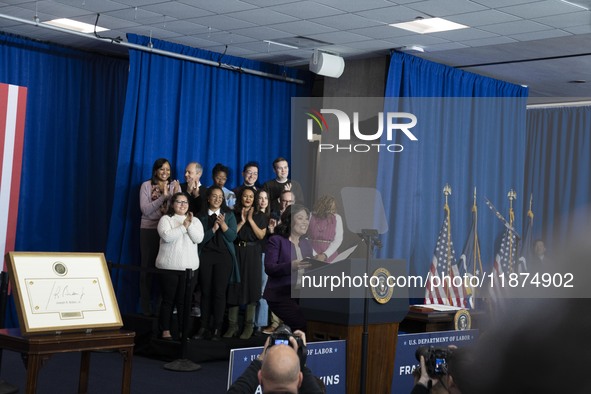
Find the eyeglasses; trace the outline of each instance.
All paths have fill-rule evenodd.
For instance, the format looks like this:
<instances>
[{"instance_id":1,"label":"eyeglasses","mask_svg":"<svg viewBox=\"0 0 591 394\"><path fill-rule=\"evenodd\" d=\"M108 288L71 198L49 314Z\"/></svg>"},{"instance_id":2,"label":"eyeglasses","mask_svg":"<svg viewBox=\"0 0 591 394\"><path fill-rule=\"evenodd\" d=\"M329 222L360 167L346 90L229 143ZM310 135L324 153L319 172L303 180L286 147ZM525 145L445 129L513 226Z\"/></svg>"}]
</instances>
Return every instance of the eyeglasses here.
<instances>
[{"instance_id":1,"label":"eyeglasses","mask_svg":"<svg viewBox=\"0 0 591 394\"><path fill-rule=\"evenodd\" d=\"M245 174L250 176L251 175L258 176L258 172L246 171Z\"/></svg>"},{"instance_id":2,"label":"eyeglasses","mask_svg":"<svg viewBox=\"0 0 591 394\"><path fill-rule=\"evenodd\" d=\"M174 202L180 205L187 205L190 203L187 201L181 201L177 200Z\"/></svg>"}]
</instances>

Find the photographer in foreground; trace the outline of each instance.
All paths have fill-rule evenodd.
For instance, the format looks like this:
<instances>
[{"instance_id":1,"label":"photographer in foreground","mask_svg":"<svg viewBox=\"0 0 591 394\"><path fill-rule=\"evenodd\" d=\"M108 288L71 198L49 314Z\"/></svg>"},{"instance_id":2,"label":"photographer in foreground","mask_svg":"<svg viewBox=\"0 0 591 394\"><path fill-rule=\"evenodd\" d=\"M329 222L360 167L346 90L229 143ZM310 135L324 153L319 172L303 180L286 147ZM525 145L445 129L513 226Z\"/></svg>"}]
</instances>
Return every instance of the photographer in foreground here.
<instances>
[{"instance_id":1,"label":"photographer in foreground","mask_svg":"<svg viewBox=\"0 0 591 394\"><path fill-rule=\"evenodd\" d=\"M319 394L325 392L320 386L317 379L305 365L306 357L306 341L304 332L297 330L292 334L288 326L282 325L268 338L261 354L257 360L253 360L244 372L229 389L227 393L250 394L257 392L257 388L260 384L263 394L282 393L298 394L302 393Z\"/></svg>"},{"instance_id":2,"label":"photographer in foreground","mask_svg":"<svg viewBox=\"0 0 591 394\"><path fill-rule=\"evenodd\" d=\"M458 384L458 377L462 377L459 371L462 362L466 360L466 354L465 349L459 349L453 345L448 348L440 348L421 346L417 350L415 355L421 366L412 373L415 377L415 385L410 394L461 394Z\"/></svg>"}]
</instances>

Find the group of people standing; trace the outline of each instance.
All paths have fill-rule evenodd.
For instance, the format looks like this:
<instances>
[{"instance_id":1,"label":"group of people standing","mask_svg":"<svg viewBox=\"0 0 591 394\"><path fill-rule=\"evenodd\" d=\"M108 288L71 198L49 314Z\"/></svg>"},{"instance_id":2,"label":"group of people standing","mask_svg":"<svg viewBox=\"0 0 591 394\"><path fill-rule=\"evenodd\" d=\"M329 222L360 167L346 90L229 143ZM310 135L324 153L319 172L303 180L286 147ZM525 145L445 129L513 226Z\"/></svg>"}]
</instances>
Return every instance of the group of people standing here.
<instances>
[{"instance_id":1,"label":"group of people standing","mask_svg":"<svg viewBox=\"0 0 591 394\"><path fill-rule=\"evenodd\" d=\"M303 204L303 195L300 185L288 178L289 169L287 160L279 156L272 164L276 177L260 187L257 182L259 168L257 162L248 162L243 169L244 184L232 190L224 187L230 170L222 164L216 164L212 171L213 184L206 188L201 182L203 168L198 162L189 163L185 170L185 184L171 179L171 163L162 158L155 161L152 170L152 178L141 185L140 192L141 223L140 234L141 263L140 288L140 308L145 315L152 315L155 309L150 268L156 267L160 275L159 337L163 339L172 339L171 328L175 309L179 330L183 327L186 293L187 269L191 271L190 292L196 288L200 296L201 325L192 338L218 340L224 337L250 338L257 327L268 334L282 321L294 329L304 330L306 323L296 297L292 297L291 290L294 274L310 266L302 259L310 257L329 262L335 257L343 237L342 219L336 212L336 200L330 196L322 196L316 203L313 216ZM227 330L222 334L222 327L227 310ZM244 321L239 321L241 306L244 310ZM269 326L269 308L273 319Z\"/></svg>"}]
</instances>

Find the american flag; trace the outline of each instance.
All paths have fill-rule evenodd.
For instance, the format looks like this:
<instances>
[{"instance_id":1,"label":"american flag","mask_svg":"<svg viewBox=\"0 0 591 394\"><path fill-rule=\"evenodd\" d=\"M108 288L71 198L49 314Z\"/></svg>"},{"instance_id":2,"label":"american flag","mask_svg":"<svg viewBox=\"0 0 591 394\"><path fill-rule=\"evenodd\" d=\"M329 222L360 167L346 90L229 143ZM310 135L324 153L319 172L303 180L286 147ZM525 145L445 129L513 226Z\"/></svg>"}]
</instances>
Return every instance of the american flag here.
<instances>
[{"instance_id":1,"label":"american flag","mask_svg":"<svg viewBox=\"0 0 591 394\"><path fill-rule=\"evenodd\" d=\"M16 233L22 159L27 88L0 83L0 154L1 158L0 165L0 256L4 256L8 252L14 250Z\"/></svg>"},{"instance_id":2,"label":"american flag","mask_svg":"<svg viewBox=\"0 0 591 394\"><path fill-rule=\"evenodd\" d=\"M451 236L449 208L446 203L444 208L445 212L445 217L439 233L430 269L427 278L427 285L425 293L425 304L439 304L459 306L463 307L465 303L465 290L463 285L458 287L453 287L453 277L460 276L455 257L455 253ZM448 277L444 280L437 280L446 277Z\"/></svg>"},{"instance_id":3,"label":"american flag","mask_svg":"<svg viewBox=\"0 0 591 394\"><path fill-rule=\"evenodd\" d=\"M472 208L473 217L471 229L463 250L462 254L460 257L460 273L467 278L471 276L480 276L483 271L481 259L478 235L477 230L477 207L475 202ZM465 283L466 293L468 299L466 304L472 308L474 308L475 289L470 288L469 282Z\"/></svg>"},{"instance_id":4,"label":"american flag","mask_svg":"<svg viewBox=\"0 0 591 394\"><path fill-rule=\"evenodd\" d=\"M515 233L508 228L505 228L499 249L496 255L493 267L494 279L493 285L491 289L491 295L493 300L499 305L501 305L500 299L503 297L505 288L508 286L509 274L514 273L517 249ZM502 286L503 282L500 278L501 274L504 274L504 283L505 287Z\"/></svg>"}]
</instances>

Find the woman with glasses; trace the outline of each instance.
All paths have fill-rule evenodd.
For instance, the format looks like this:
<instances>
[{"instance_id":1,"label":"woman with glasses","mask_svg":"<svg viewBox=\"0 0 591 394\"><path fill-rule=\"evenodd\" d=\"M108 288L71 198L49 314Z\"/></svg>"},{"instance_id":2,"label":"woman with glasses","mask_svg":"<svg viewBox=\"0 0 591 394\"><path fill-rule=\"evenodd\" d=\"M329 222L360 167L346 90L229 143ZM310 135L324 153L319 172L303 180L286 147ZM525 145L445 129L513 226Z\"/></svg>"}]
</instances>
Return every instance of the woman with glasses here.
<instances>
[{"instance_id":1,"label":"woman with glasses","mask_svg":"<svg viewBox=\"0 0 591 394\"><path fill-rule=\"evenodd\" d=\"M292 297L292 287L296 284L296 280L300 271L309 268L311 264L302 260L305 258L315 256L311 243L304 237L308 230L310 214L309 210L302 205L294 204L286 208L281 217L281 222L275 230L275 234L269 238L265 254L264 264L268 279L263 296L267 301L270 309L293 330L306 330L306 321L299 305L299 299Z\"/></svg>"},{"instance_id":2,"label":"woman with glasses","mask_svg":"<svg viewBox=\"0 0 591 394\"><path fill-rule=\"evenodd\" d=\"M172 340L171 329L173 314L173 309L176 305L179 331L183 329L184 306L186 285L186 270L191 269L193 273L189 291L192 293L197 279L196 272L199 266L198 244L203 240L204 232L202 224L189 210L189 197L187 193L180 192L173 195L168 211L159 221L157 230L160 236L160 247L155 266L162 271L160 276L162 299L159 316L159 324L161 332L161 339Z\"/></svg>"},{"instance_id":3,"label":"woman with glasses","mask_svg":"<svg viewBox=\"0 0 591 394\"><path fill-rule=\"evenodd\" d=\"M169 161L164 158L159 158L153 163L151 179L143 182L140 188L139 199L141 212L140 237L141 266L142 270L140 274L140 302L141 312L148 316L152 315L152 280L153 274L146 270L155 268L155 259L158 254L160 238L157 229L160 218L168 211L170 197L175 193L180 192L180 186L178 181L174 180L171 181L171 167Z\"/></svg>"},{"instance_id":4,"label":"woman with glasses","mask_svg":"<svg viewBox=\"0 0 591 394\"><path fill-rule=\"evenodd\" d=\"M203 339L220 340L223 320L226 304L226 294L229 283L240 283L240 276L233 242L237 234L237 224L233 212L226 207L223 190L219 186L215 185L209 188L206 193L207 209L198 216L204 228L204 240L199 244L200 260L199 284L201 288L201 326L193 339Z\"/></svg>"}]
</instances>

